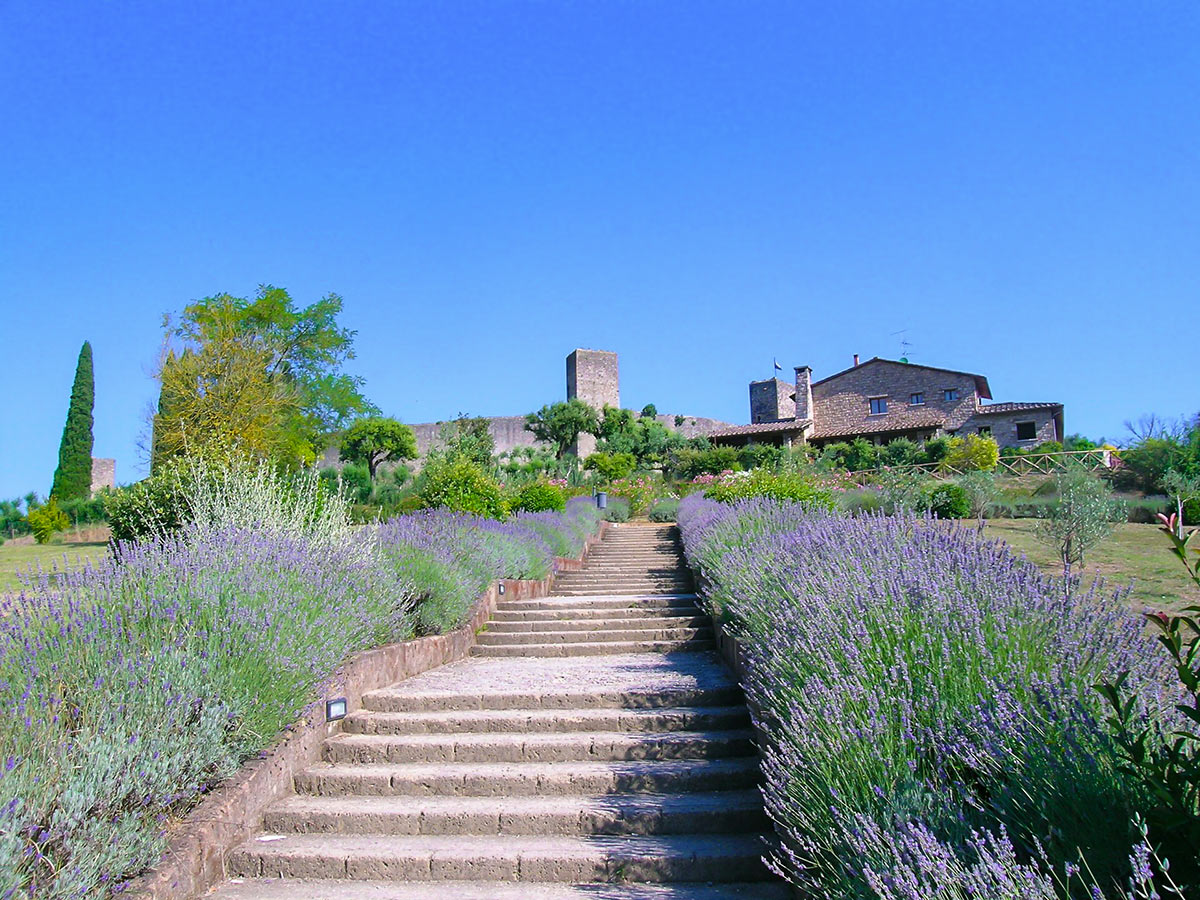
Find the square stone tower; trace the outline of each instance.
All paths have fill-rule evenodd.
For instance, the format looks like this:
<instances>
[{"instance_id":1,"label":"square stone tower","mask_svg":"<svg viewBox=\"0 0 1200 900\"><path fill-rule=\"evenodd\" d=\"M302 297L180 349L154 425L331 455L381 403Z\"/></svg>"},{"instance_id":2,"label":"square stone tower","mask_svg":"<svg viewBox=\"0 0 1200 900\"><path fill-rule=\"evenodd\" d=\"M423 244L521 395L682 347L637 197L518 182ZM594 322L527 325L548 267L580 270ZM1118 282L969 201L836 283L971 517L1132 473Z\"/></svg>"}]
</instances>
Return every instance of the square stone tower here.
<instances>
[{"instance_id":1,"label":"square stone tower","mask_svg":"<svg viewBox=\"0 0 1200 900\"><path fill-rule=\"evenodd\" d=\"M618 359L616 352L575 348L566 359L567 400L578 399L599 411L606 405L620 409ZM581 459L595 451L596 441L594 435L580 435L573 450Z\"/></svg>"},{"instance_id":2,"label":"square stone tower","mask_svg":"<svg viewBox=\"0 0 1200 900\"><path fill-rule=\"evenodd\" d=\"M764 424L794 419L796 415L795 386L776 378L764 381L751 382L749 387L750 397L751 424Z\"/></svg>"}]
</instances>

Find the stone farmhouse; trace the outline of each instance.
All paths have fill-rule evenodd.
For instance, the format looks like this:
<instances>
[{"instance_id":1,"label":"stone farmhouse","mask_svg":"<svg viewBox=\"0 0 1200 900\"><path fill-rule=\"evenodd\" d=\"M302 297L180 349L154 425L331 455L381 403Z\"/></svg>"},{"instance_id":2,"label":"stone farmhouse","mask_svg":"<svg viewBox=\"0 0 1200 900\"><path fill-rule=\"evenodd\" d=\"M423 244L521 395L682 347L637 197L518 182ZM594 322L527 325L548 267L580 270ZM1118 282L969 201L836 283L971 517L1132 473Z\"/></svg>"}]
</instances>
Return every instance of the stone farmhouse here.
<instances>
[{"instance_id":1,"label":"stone farmhouse","mask_svg":"<svg viewBox=\"0 0 1200 900\"><path fill-rule=\"evenodd\" d=\"M1063 404L1055 402L984 403L993 399L986 376L876 357L860 364L856 354L853 366L814 383L809 366L796 366L794 385L776 378L749 384L751 424L714 430L709 436L715 444L737 446L749 443L804 444L821 445L860 438L881 444L901 437L920 442L939 435L987 434L1002 447L1025 447L1063 439Z\"/></svg>"}]
</instances>

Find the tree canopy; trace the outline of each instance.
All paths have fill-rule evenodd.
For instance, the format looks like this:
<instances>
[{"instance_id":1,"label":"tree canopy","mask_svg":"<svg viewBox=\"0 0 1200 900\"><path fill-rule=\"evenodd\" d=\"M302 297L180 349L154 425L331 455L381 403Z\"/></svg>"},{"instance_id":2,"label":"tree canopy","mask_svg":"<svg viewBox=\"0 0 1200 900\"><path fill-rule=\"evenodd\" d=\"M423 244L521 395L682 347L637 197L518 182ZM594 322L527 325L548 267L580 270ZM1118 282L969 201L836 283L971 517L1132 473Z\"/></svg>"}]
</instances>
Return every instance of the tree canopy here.
<instances>
[{"instance_id":1,"label":"tree canopy","mask_svg":"<svg viewBox=\"0 0 1200 900\"><path fill-rule=\"evenodd\" d=\"M340 456L342 460L364 463L368 469L370 480L374 482L379 464L383 462L417 458L418 452L416 439L412 429L393 418L373 416L360 419L353 423L343 436Z\"/></svg>"},{"instance_id":2,"label":"tree canopy","mask_svg":"<svg viewBox=\"0 0 1200 900\"><path fill-rule=\"evenodd\" d=\"M60 444L58 465L55 471L50 496L61 500L86 499L91 496L92 472L94 390L93 356L90 343L85 340L79 353L66 421Z\"/></svg>"},{"instance_id":3,"label":"tree canopy","mask_svg":"<svg viewBox=\"0 0 1200 900\"><path fill-rule=\"evenodd\" d=\"M344 302L334 293L304 308L298 308L286 290L264 284L252 300L221 293L186 305L177 326L166 326L173 344L165 355L159 374L161 393L154 426L152 463L181 452L217 445L305 464L316 458L330 435L347 427L356 418L380 413L362 394L362 379L343 372L343 365L353 357L354 332L337 324Z\"/></svg>"},{"instance_id":4,"label":"tree canopy","mask_svg":"<svg viewBox=\"0 0 1200 900\"><path fill-rule=\"evenodd\" d=\"M527 415L525 428L537 438L553 446L558 460L563 458L581 433L595 433L598 427L597 411L575 397L568 401L545 405L539 411Z\"/></svg>"}]
</instances>

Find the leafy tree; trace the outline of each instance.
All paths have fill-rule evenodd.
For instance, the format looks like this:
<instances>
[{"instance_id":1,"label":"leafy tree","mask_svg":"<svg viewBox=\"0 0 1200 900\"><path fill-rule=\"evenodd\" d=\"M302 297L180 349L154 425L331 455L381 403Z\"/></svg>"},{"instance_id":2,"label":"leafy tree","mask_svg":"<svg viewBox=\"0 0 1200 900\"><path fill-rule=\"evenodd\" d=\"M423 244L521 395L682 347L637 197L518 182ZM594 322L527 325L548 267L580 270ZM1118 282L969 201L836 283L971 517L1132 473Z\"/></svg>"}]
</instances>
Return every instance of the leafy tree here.
<instances>
[{"instance_id":1,"label":"leafy tree","mask_svg":"<svg viewBox=\"0 0 1200 900\"><path fill-rule=\"evenodd\" d=\"M1112 496L1112 489L1109 484L1081 469L1067 469L1055 477L1058 501L1037 524L1035 536L1055 549L1062 561L1064 577L1069 578L1073 567L1083 565L1085 554L1111 535L1115 522L1124 516L1123 504Z\"/></svg>"},{"instance_id":2,"label":"leafy tree","mask_svg":"<svg viewBox=\"0 0 1200 900\"><path fill-rule=\"evenodd\" d=\"M374 484L378 467L383 462L417 458L418 452L415 436L411 428L392 418L373 416L357 420L343 435L340 456L342 460L359 462L367 466L370 480Z\"/></svg>"},{"instance_id":3,"label":"leafy tree","mask_svg":"<svg viewBox=\"0 0 1200 900\"><path fill-rule=\"evenodd\" d=\"M275 428L267 428L261 416L252 416L245 426L255 439L242 439L232 415L226 415L225 431L234 431L235 443L288 448L286 455L305 462L316 458L327 436L348 426L354 419L380 413L361 393L362 379L342 372L343 363L353 358L354 331L337 326L337 317L342 311L342 299L333 293L306 308L298 309L287 291L265 284L252 300L221 294L185 306L179 325L167 334L183 344L165 357L162 374L189 356L202 358L204 366L183 364L182 370L197 378L191 392L203 394L228 370L240 384L253 383L263 395L262 385L270 385L269 415L279 418ZM152 455L156 460L177 451L170 440L163 446L158 433L157 419L189 415L172 405L179 401L194 412L196 404L178 393L179 383L160 396ZM264 441L264 431L284 432ZM252 377L248 367L252 364L261 370Z\"/></svg>"},{"instance_id":4,"label":"leafy tree","mask_svg":"<svg viewBox=\"0 0 1200 900\"><path fill-rule=\"evenodd\" d=\"M47 544L57 532L65 531L69 527L70 522L66 514L58 507L56 498L51 497L46 504L39 506L31 506L27 516L27 520L38 544Z\"/></svg>"},{"instance_id":5,"label":"leafy tree","mask_svg":"<svg viewBox=\"0 0 1200 900\"><path fill-rule=\"evenodd\" d=\"M537 438L552 445L557 459L562 459L576 441L581 433L596 433L599 426L596 411L591 407L576 398L567 401L546 405L536 412L527 415L525 428Z\"/></svg>"},{"instance_id":6,"label":"leafy tree","mask_svg":"<svg viewBox=\"0 0 1200 900\"><path fill-rule=\"evenodd\" d=\"M594 470L605 480L610 481L624 478L633 473L636 468L637 462L636 457L628 453L611 453L602 451L591 454L584 463L585 469Z\"/></svg>"},{"instance_id":7,"label":"leafy tree","mask_svg":"<svg viewBox=\"0 0 1200 900\"><path fill-rule=\"evenodd\" d=\"M658 415L656 406L652 403L645 405L640 414L641 418L654 418Z\"/></svg>"},{"instance_id":8,"label":"leafy tree","mask_svg":"<svg viewBox=\"0 0 1200 900\"><path fill-rule=\"evenodd\" d=\"M439 447L437 452L448 457L462 456L485 468L493 466L495 446L488 419L480 417L469 417L461 414L454 421L442 424L439 433Z\"/></svg>"},{"instance_id":9,"label":"leafy tree","mask_svg":"<svg viewBox=\"0 0 1200 900\"><path fill-rule=\"evenodd\" d=\"M633 455L641 468L662 468L670 452L686 446L689 442L683 436L667 428L653 418L635 416L633 411L605 406L596 433L599 438L598 450L611 453L624 453Z\"/></svg>"},{"instance_id":10,"label":"leafy tree","mask_svg":"<svg viewBox=\"0 0 1200 900\"><path fill-rule=\"evenodd\" d=\"M1168 495L1174 499L1177 507L1176 518L1176 536L1182 538L1185 518L1185 506L1193 501L1200 500L1200 472L1193 474L1186 474L1173 470L1169 470L1160 481L1160 486Z\"/></svg>"},{"instance_id":11,"label":"leafy tree","mask_svg":"<svg viewBox=\"0 0 1200 900\"><path fill-rule=\"evenodd\" d=\"M54 474L51 497L62 500L85 499L91 496L93 432L94 384L92 348L85 340L79 353L67 417L60 444L58 467Z\"/></svg>"},{"instance_id":12,"label":"leafy tree","mask_svg":"<svg viewBox=\"0 0 1200 900\"><path fill-rule=\"evenodd\" d=\"M995 440L988 436L977 434L969 434L965 437L955 437L950 440L948 452L940 463L943 468L965 471L989 471L996 468L999 458L999 449Z\"/></svg>"},{"instance_id":13,"label":"leafy tree","mask_svg":"<svg viewBox=\"0 0 1200 900\"><path fill-rule=\"evenodd\" d=\"M1067 435L1063 443L1064 449L1068 451L1082 451L1099 449L1099 444L1080 434L1075 434Z\"/></svg>"},{"instance_id":14,"label":"leafy tree","mask_svg":"<svg viewBox=\"0 0 1200 900\"><path fill-rule=\"evenodd\" d=\"M306 436L293 427L299 415L299 398L294 382L270 373L271 352L239 332L234 324L227 322L218 330L210 331L202 345L167 354L159 370L160 398L153 425L152 452L152 472L159 471L167 460L189 455L229 458L235 455L264 458L294 464L310 464L315 458L315 449Z\"/></svg>"},{"instance_id":15,"label":"leafy tree","mask_svg":"<svg viewBox=\"0 0 1200 900\"><path fill-rule=\"evenodd\" d=\"M902 438L897 438L884 445L880 448L879 463L884 466L897 466L917 464L924 460L924 455L920 446L910 439Z\"/></svg>"}]
</instances>

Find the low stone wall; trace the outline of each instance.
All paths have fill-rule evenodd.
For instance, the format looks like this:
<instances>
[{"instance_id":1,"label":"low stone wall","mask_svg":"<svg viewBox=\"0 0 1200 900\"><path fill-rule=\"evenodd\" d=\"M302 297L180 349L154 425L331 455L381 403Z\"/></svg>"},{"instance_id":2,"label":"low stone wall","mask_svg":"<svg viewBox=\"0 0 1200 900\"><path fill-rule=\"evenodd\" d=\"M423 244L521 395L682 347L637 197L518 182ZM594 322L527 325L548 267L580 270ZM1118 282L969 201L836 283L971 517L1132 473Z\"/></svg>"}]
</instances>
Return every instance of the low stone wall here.
<instances>
[{"instance_id":1,"label":"low stone wall","mask_svg":"<svg viewBox=\"0 0 1200 900\"><path fill-rule=\"evenodd\" d=\"M136 900L193 900L224 879L224 856L259 832L264 811L273 802L292 792L294 775L320 761L324 740L340 732L341 722L324 722L324 698L313 703L278 743L255 760L246 761L236 774L213 790L202 803L180 822L159 865L133 883L125 895ZM347 714L361 708L363 695L467 656L479 631L492 616L500 597L499 584L503 584L505 600L548 596L554 577L538 580L505 580L493 586L478 599L467 623L444 635L423 637L370 650L355 655L335 674L324 696L347 698ZM592 546L603 537L610 523L604 522L597 534L590 538L579 558L556 558L556 571L580 570Z\"/></svg>"}]
</instances>

